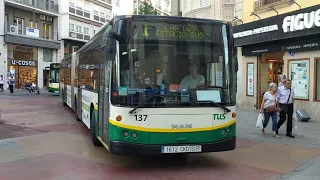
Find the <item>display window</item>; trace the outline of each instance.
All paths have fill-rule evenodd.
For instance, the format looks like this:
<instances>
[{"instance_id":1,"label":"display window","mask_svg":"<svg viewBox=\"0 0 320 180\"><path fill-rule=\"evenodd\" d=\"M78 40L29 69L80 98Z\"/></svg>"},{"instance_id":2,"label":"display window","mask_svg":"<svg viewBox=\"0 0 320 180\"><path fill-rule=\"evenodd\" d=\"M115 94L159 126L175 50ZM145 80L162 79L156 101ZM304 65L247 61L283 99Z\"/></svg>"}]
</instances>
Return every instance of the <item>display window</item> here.
<instances>
[{"instance_id":1,"label":"display window","mask_svg":"<svg viewBox=\"0 0 320 180\"><path fill-rule=\"evenodd\" d=\"M12 75L15 81L15 88L19 88L17 89L23 88L27 80L29 80L33 83L37 84L37 48L33 47L29 47L9 44L8 47L8 77Z\"/></svg>"}]
</instances>

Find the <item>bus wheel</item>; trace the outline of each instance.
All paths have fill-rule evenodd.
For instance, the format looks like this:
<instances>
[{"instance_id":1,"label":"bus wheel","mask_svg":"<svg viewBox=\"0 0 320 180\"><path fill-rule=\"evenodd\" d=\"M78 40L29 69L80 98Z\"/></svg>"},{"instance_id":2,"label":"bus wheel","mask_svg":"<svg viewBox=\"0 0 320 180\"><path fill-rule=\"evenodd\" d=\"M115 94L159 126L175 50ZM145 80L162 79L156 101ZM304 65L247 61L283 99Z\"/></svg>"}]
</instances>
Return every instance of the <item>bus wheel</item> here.
<instances>
[{"instance_id":1,"label":"bus wheel","mask_svg":"<svg viewBox=\"0 0 320 180\"><path fill-rule=\"evenodd\" d=\"M100 146L102 145L100 141L97 139L96 132L97 129L96 124L95 113L93 112L91 112L91 117L90 119L91 123L90 121L90 126L92 137L92 141L95 147L96 146Z\"/></svg>"}]
</instances>

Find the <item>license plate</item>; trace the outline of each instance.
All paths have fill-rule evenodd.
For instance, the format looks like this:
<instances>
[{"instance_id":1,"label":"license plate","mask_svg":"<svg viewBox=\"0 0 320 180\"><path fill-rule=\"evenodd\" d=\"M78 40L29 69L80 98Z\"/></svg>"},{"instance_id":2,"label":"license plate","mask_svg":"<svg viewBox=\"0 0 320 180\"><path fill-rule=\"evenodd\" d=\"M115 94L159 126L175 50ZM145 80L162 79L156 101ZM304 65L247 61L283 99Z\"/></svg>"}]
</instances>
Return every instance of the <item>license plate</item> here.
<instances>
[{"instance_id":1,"label":"license plate","mask_svg":"<svg viewBox=\"0 0 320 180\"><path fill-rule=\"evenodd\" d=\"M163 153L180 153L197 152L201 152L202 150L201 145L191 145L189 146L162 146L161 151Z\"/></svg>"}]
</instances>

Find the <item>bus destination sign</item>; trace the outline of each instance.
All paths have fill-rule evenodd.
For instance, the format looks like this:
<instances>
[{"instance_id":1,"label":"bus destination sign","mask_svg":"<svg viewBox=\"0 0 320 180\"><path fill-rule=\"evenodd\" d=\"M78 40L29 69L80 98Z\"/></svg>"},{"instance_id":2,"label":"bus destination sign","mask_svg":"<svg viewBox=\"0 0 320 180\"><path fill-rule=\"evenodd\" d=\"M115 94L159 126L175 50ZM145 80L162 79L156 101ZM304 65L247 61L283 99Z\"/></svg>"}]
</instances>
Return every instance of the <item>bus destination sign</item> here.
<instances>
[{"instance_id":1,"label":"bus destination sign","mask_svg":"<svg viewBox=\"0 0 320 180\"><path fill-rule=\"evenodd\" d=\"M167 40L171 40L182 41L180 40L189 41L204 41L211 42L211 34L212 28L206 26L209 26L207 25L183 24L179 24L159 23L144 23L137 27L141 27L143 29L140 29L139 37L148 39ZM204 32L205 30L204 29L209 32Z\"/></svg>"}]
</instances>

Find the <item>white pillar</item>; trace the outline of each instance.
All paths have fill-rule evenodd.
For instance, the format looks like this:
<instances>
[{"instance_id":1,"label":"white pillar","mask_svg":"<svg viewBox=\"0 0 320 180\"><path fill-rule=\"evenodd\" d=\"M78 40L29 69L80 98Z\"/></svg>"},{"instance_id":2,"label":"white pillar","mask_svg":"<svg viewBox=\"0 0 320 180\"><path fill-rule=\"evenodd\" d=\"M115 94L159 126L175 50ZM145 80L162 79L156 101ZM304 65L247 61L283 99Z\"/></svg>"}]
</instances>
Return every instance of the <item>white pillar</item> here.
<instances>
[{"instance_id":1,"label":"white pillar","mask_svg":"<svg viewBox=\"0 0 320 180\"><path fill-rule=\"evenodd\" d=\"M38 65L37 69L38 67L37 78L37 85L39 88L43 88L43 71L44 67L42 66L44 66L43 59L43 48L38 48Z\"/></svg>"}]
</instances>

